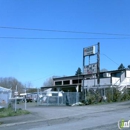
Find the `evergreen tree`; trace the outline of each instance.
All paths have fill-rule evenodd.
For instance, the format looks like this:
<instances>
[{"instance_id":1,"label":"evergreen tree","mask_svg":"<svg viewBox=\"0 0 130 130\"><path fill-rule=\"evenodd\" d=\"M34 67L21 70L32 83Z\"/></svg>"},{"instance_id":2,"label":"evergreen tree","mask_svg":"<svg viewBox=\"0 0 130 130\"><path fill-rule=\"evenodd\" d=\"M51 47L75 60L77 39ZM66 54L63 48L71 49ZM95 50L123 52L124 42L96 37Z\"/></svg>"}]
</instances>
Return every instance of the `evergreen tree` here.
<instances>
[{"instance_id":1,"label":"evergreen tree","mask_svg":"<svg viewBox=\"0 0 130 130\"><path fill-rule=\"evenodd\" d=\"M79 66L75 74L77 76L82 74L81 68Z\"/></svg>"},{"instance_id":2,"label":"evergreen tree","mask_svg":"<svg viewBox=\"0 0 130 130\"><path fill-rule=\"evenodd\" d=\"M125 66L121 63L119 67L118 66L118 70L122 70L125 69Z\"/></svg>"},{"instance_id":3,"label":"evergreen tree","mask_svg":"<svg viewBox=\"0 0 130 130\"><path fill-rule=\"evenodd\" d=\"M128 69L130 69L130 65L128 65Z\"/></svg>"}]
</instances>

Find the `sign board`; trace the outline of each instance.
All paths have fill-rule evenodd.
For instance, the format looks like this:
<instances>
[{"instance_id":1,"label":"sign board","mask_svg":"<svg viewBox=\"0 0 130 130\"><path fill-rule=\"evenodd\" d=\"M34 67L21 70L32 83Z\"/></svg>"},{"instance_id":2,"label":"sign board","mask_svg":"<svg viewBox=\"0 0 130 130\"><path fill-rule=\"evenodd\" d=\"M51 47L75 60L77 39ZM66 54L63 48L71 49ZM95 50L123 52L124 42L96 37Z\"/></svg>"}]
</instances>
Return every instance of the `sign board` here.
<instances>
[{"instance_id":1,"label":"sign board","mask_svg":"<svg viewBox=\"0 0 130 130\"><path fill-rule=\"evenodd\" d=\"M17 90L16 92L15 90L14 95L17 96L18 94Z\"/></svg>"},{"instance_id":2,"label":"sign board","mask_svg":"<svg viewBox=\"0 0 130 130\"><path fill-rule=\"evenodd\" d=\"M95 53L95 46L91 46L91 47L84 48L83 51L83 55L86 56L94 55Z\"/></svg>"},{"instance_id":3,"label":"sign board","mask_svg":"<svg viewBox=\"0 0 130 130\"><path fill-rule=\"evenodd\" d=\"M97 73L97 63L95 63L88 65L84 66L84 74L90 74Z\"/></svg>"}]
</instances>

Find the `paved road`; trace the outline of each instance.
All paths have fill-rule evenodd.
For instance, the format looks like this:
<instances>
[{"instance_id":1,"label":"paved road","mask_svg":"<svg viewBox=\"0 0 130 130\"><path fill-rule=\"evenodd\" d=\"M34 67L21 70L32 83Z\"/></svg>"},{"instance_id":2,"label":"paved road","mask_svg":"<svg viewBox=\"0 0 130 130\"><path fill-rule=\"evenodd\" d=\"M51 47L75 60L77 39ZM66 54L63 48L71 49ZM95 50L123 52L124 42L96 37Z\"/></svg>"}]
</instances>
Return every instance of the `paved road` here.
<instances>
[{"instance_id":1,"label":"paved road","mask_svg":"<svg viewBox=\"0 0 130 130\"><path fill-rule=\"evenodd\" d=\"M119 103L103 105L84 106L78 107L28 107L28 109L34 113L37 113L37 115L36 116L40 118L38 119L42 119L41 121L37 121L32 123L21 124L15 125L10 125L5 127L0 127L0 129L2 128L2 130L37 130L60 130L58 129L67 130L73 130L71 129L80 130L109 130L111 129L118 130L117 123L120 119L130 120L130 100L129 102Z\"/></svg>"}]
</instances>

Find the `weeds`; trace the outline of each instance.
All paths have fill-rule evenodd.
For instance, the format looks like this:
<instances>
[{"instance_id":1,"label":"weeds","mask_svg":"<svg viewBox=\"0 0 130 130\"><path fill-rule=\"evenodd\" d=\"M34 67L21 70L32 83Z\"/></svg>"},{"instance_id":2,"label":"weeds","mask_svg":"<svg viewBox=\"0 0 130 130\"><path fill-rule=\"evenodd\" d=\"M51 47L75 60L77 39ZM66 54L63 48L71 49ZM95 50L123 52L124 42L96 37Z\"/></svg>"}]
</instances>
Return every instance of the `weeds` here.
<instances>
[{"instance_id":1,"label":"weeds","mask_svg":"<svg viewBox=\"0 0 130 130\"><path fill-rule=\"evenodd\" d=\"M15 116L29 114L30 112L26 110L17 109L15 112L12 108L11 108L4 108L0 109L0 118L3 117Z\"/></svg>"}]
</instances>

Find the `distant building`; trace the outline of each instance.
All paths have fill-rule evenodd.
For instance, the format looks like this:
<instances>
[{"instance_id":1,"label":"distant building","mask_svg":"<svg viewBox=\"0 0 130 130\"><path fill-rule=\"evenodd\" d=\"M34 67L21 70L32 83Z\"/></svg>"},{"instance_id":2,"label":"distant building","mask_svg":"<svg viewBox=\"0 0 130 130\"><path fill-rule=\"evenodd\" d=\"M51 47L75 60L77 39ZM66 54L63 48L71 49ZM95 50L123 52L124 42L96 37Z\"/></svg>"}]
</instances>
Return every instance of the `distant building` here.
<instances>
[{"instance_id":1,"label":"distant building","mask_svg":"<svg viewBox=\"0 0 130 130\"><path fill-rule=\"evenodd\" d=\"M11 99L12 93L11 89L8 89L0 86L0 106L4 106L8 105L9 101L10 97Z\"/></svg>"}]
</instances>

